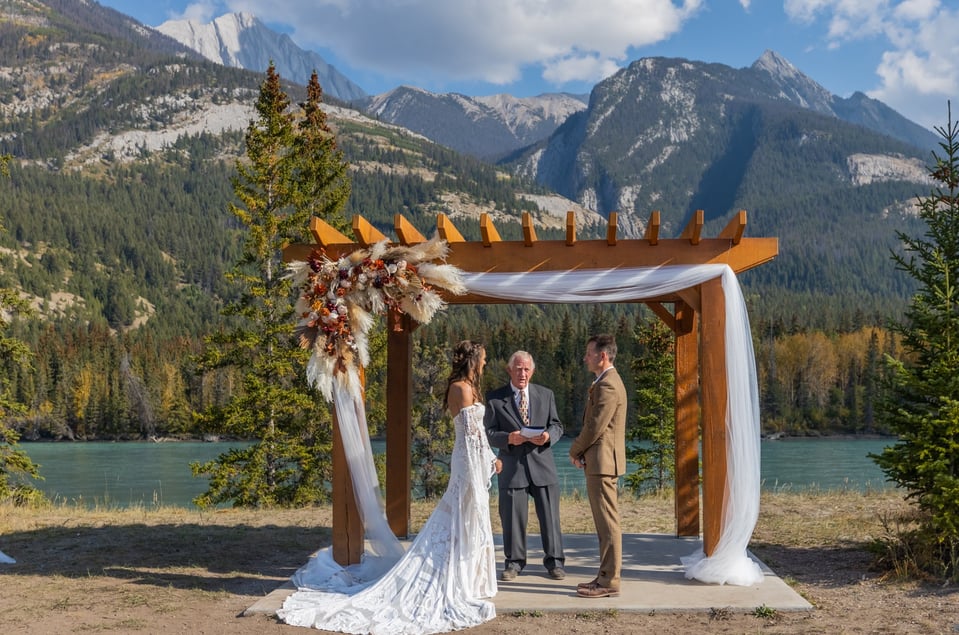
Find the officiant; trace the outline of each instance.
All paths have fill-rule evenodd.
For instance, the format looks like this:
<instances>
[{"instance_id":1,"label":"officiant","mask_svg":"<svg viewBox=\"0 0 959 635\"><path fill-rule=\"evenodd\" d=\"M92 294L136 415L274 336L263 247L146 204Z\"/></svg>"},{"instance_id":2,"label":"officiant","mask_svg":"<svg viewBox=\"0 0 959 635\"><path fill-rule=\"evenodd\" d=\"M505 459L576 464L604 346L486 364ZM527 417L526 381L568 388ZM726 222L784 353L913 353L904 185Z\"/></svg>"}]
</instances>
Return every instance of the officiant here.
<instances>
[{"instance_id":1,"label":"officiant","mask_svg":"<svg viewBox=\"0 0 959 635\"><path fill-rule=\"evenodd\" d=\"M559 580L565 578L565 561L559 515L561 490L552 447L562 438L563 428L559 419L553 390L530 382L536 367L531 354L521 350L511 355L506 369L510 382L486 394L485 426L490 446L498 451L498 456L502 461L502 471L498 474L499 508L503 534L504 568L500 576L503 581L513 581L527 565L527 531L529 498L533 500L540 527L544 554L543 564L549 577Z\"/></svg>"}]
</instances>

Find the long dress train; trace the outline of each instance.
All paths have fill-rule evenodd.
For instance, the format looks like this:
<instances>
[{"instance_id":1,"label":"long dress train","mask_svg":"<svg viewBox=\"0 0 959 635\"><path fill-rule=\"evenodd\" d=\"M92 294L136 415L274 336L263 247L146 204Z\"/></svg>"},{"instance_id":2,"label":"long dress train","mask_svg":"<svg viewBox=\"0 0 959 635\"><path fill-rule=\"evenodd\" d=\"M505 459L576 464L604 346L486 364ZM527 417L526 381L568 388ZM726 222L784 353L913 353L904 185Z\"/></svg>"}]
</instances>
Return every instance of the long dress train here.
<instances>
[{"instance_id":1,"label":"long dress train","mask_svg":"<svg viewBox=\"0 0 959 635\"><path fill-rule=\"evenodd\" d=\"M484 405L474 404L462 409L454 419L455 437L448 488L409 549L396 564L377 579L343 589L344 576L322 582L323 588L315 588L307 573L309 562L293 577L299 589L288 597L276 615L288 624L361 635L416 635L447 632L474 626L495 618L495 607L488 599L496 595L495 554L489 511L489 492L495 457L488 444L483 424Z\"/></svg>"}]
</instances>

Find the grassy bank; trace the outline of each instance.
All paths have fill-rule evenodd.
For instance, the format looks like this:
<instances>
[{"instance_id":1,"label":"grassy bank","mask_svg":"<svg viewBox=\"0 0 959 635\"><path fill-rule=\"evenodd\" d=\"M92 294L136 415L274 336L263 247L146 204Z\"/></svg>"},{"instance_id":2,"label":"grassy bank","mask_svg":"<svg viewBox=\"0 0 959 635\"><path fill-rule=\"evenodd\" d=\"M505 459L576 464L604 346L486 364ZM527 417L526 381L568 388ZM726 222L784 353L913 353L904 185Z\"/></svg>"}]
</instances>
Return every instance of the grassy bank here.
<instances>
[{"instance_id":1,"label":"grassy bank","mask_svg":"<svg viewBox=\"0 0 959 635\"><path fill-rule=\"evenodd\" d=\"M0 565L0 630L5 633L53 633L99 631L126 633L303 633L264 617L237 618L238 614L287 580L314 549L330 543L331 508L289 510L191 510L179 508L83 509L64 504L37 509L0 506L0 550L19 560L15 565ZM861 632L913 633L950 632L959 622L959 602L953 589L892 580L872 566L875 558L869 547L903 521L910 508L896 491L764 493L751 550L817 608L812 614L732 615L718 607L711 615L645 615L583 612L564 616L535 614L505 615L469 633L539 633L561 621L563 632L631 633L641 629L659 633L722 632L828 633ZM628 533L673 533L675 523L671 496L623 501L623 527ZM568 533L593 533L588 505L584 499L568 497L562 501L563 530ZM413 508L414 531L430 513L433 504L418 501ZM499 532L499 521L493 510L494 532Z\"/></svg>"}]
</instances>

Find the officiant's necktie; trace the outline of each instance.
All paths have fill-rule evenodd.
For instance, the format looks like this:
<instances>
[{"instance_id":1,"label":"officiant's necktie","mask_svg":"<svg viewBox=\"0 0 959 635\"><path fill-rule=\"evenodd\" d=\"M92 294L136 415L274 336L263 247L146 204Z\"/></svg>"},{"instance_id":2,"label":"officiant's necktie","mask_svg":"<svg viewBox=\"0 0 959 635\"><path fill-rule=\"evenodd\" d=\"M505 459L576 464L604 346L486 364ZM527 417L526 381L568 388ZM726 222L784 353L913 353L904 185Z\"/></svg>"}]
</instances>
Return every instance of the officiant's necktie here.
<instances>
[{"instance_id":1,"label":"officiant's necktie","mask_svg":"<svg viewBox=\"0 0 959 635\"><path fill-rule=\"evenodd\" d=\"M519 409L522 421L524 425L528 425L529 423L528 406L526 394L525 390L519 390Z\"/></svg>"}]
</instances>

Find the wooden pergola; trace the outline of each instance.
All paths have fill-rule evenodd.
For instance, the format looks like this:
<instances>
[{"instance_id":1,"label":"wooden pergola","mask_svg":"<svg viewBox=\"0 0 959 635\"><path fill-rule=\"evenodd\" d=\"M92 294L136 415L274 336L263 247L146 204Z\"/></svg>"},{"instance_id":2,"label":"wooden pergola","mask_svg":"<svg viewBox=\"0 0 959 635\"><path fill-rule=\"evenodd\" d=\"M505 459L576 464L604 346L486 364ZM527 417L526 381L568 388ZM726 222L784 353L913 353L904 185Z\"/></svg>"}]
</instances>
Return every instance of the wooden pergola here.
<instances>
[{"instance_id":1,"label":"wooden pergola","mask_svg":"<svg viewBox=\"0 0 959 635\"><path fill-rule=\"evenodd\" d=\"M704 553L711 556L720 536L727 467L725 418L727 406L724 293L720 278L665 296L642 300L675 334L675 495L676 535L697 537L700 532L700 457L702 461L702 532ZM565 240L538 241L531 216L525 212L522 219L523 240L503 241L488 214L480 215L481 241L466 241L445 213L437 216L437 232L450 246L446 262L465 272L522 273L532 271L561 271L673 265L727 264L736 274L772 260L778 253L778 238L745 238L746 211L738 212L715 239L701 237L705 213L697 211L678 238L660 239L660 212L652 212L643 238L622 240L617 237L617 213L610 214L605 240L577 240L574 212L567 212ZM390 529L400 538L410 536L411 490L412 334L417 324L407 316L395 311L388 316L387 369L386 475L385 510ZM334 416L332 552L335 560L344 565L358 562L363 552L364 532L356 506L340 435ZM284 260L306 260L313 249L323 248L332 259L389 239L360 215L352 218L353 241L318 218L312 219L310 229L316 244L291 244L284 251ZM393 221L398 244L413 245L427 240L404 216L397 214ZM450 304L512 303L504 300L470 294L443 297Z\"/></svg>"}]
</instances>

